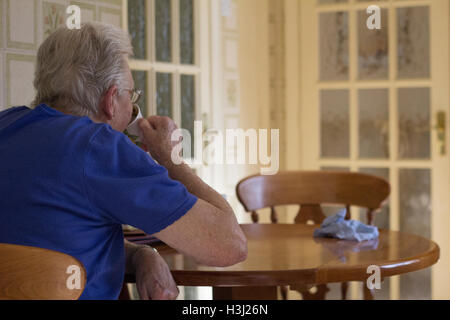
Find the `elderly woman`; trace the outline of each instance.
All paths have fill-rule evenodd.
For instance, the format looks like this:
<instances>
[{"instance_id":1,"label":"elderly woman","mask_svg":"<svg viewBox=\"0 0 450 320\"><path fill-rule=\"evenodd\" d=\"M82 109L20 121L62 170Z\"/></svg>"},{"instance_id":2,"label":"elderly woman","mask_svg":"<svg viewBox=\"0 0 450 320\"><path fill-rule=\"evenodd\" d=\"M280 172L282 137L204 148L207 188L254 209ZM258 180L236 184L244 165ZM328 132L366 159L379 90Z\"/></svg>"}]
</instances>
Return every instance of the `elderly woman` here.
<instances>
[{"instance_id":1,"label":"elderly woman","mask_svg":"<svg viewBox=\"0 0 450 320\"><path fill-rule=\"evenodd\" d=\"M223 198L194 174L186 164L176 165L171 161L171 152L175 142L171 142L171 134L177 127L170 118L154 116L140 121L145 147L153 157L135 145L123 133L131 119L133 104L138 97L127 61L132 52L129 36L113 26L93 23L84 25L80 30L60 29L48 37L39 49L34 83L37 93L32 107L14 107L0 113L0 152L2 164L0 168L0 242L41 247L63 252L79 259L87 270L87 283L81 299L118 299L125 272L135 272L138 291L142 299L175 299L179 292L167 266L158 253L147 246L137 246L123 241L122 224L131 225L152 234L172 247L206 265L217 266L232 265L245 259L247 252L246 240L231 208Z\"/></svg>"}]
</instances>

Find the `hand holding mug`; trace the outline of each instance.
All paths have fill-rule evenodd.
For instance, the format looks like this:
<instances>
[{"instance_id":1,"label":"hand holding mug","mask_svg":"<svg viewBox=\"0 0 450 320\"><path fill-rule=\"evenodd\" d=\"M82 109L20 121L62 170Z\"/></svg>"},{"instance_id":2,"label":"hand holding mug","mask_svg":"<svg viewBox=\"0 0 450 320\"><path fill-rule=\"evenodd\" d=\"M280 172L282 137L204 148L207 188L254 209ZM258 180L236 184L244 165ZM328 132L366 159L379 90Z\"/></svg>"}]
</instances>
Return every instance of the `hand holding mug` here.
<instances>
[{"instance_id":1,"label":"hand holding mug","mask_svg":"<svg viewBox=\"0 0 450 320\"><path fill-rule=\"evenodd\" d=\"M168 117L156 116L152 116L146 119L140 119L139 124L142 134L142 142L147 146L148 150L157 162L163 165L168 165L171 161L172 151L175 146L180 143L182 137L177 141L172 141L172 135L174 131L178 129L178 128L174 121Z\"/></svg>"}]
</instances>

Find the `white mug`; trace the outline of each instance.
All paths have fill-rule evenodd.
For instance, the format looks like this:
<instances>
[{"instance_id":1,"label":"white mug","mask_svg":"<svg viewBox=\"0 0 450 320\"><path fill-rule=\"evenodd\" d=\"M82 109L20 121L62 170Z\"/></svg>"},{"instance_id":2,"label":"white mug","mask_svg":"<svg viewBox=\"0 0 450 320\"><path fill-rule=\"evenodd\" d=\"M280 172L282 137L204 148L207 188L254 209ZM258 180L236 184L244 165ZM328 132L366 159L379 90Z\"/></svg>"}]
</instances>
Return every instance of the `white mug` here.
<instances>
[{"instance_id":1,"label":"white mug","mask_svg":"<svg viewBox=\"0 0 450 320\"><path fill-rule=\"evenodd\" d=\"M141 142L143 141L143 137L142 132L138 124L139 120L143 118L143 116L139 107L136 103L133 106L133 110L137 112L137 116L133 119L132 120L126 129L130 136L131 135L137 137L134 142Z\"/></svg>"}]
</instances>

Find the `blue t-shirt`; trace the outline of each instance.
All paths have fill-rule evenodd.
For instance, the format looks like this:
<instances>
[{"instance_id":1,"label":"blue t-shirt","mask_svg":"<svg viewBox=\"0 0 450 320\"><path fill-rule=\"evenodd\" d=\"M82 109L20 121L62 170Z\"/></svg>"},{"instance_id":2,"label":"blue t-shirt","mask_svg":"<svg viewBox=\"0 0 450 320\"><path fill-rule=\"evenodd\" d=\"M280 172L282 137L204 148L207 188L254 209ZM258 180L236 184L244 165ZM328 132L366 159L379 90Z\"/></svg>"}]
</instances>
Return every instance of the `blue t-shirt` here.
<instances>
[{"instance_id":1,"label":"blue t-shirt","mask_svg":"<svg viewBox=\"0 0 450 320\"><path fill-rule=\"evenodd\" d=\"M95 123L88 118L67 115L42 104L35 108L17 107L0 112L0 242L33 246L59 251L75 257L83 263L87 273L87 283L81 299L117 299L121 289L125 270L125 257L122 224L131 225L151 234L158 232L169 226L191 209L197 200L180 182L170 179L167 170L158 164L146 153L136 146L123 134L114 130L108 125Z\"/></svg>"}]
</instances>

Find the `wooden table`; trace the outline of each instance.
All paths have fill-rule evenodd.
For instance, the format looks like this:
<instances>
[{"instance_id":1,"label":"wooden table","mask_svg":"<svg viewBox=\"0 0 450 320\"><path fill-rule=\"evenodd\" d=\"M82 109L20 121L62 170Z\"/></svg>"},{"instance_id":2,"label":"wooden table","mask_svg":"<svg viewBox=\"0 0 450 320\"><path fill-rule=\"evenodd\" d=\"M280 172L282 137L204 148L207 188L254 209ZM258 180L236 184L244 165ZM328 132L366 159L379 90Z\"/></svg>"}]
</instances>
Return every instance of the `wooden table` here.
<instances>
[{"instance_id":1,"label":"wooden table","mask_svg":"<svg viewBox=\"0 0 450 320\"><path fill-rule=\"evenodd\" d=\"M213 286L214 299L276 299L276 286L285 285L323 284L335 282L366 281L369 276L366 269L372 265L380 266L381 278L412 272L432 266L439 260L439 246L434 242L419 236L394 231L380 230L380 236L378 240L361 243L334 239L313 238L314 229L320 227L300 224L248 224L241 226L248 239L248 256L245 261L230 267L221 268L199 265L189 258L164 245L154 245L167 262L178 285L187 286Z\"/></svg>"}]
</instances>

